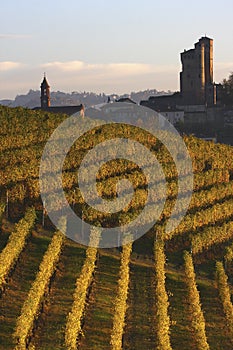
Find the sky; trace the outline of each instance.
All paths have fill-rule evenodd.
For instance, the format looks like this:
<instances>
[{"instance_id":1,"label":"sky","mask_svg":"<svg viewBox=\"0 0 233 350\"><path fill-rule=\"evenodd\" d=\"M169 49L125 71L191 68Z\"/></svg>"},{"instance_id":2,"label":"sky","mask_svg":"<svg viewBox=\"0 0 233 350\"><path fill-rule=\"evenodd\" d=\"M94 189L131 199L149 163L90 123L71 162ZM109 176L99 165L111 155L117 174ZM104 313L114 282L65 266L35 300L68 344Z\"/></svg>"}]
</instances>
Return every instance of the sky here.
<instances>
[{"instance_id":1,"label":"sky","mask_svg":"<svg viewBox=\"0 0 233 350\"><path fill-rule=\"evenodd\" d=\"M232 22L233 0L197 0L192 2L185 0L76 0L38 0L1 0L0 40L0 99L13 98L19 94L26 94L30 89L38 90L45 71L52 91L86 91L112 93L128 93L132 91L151 89L179 91L179 73L181 69L180 54L183 50L192 48L199 38L206 35L214 40L214 80L219 83L233 71L233 26Z\"/></svg>"}]
</instances>

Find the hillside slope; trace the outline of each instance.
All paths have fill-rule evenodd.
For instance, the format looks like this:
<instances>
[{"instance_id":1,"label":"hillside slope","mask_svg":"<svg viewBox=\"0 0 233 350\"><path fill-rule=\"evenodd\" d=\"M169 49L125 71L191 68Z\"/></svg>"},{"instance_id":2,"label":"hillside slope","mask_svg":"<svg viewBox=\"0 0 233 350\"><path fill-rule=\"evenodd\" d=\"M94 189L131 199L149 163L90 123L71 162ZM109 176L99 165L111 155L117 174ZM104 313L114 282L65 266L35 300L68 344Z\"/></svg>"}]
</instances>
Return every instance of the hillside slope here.
<instances>
[{"instance_id":1,"label":"hillside slope","mask_svg":"<svg viewBox=\"0 0 233 350\"><path fill-rule=\"evenodd\" d=\"M77 311L77 321L80 317L80 332L72 334L76 342L75 348L86 350L119 349L131 350L158 349L207 349L220 350L233 348L232 338L233 310L232 302L233 284L233 147L202 141L191 136L183 137L193 162L194 180L194 191L187 214L176 230L167 236L163 231L177 194L177 175L170 155L160 142L139 129L124 125L117 135L136 139L155 153L163 167L168 185L166 204L158 222L148 233L134 243L129 260L125 259L122 249L99 249L95 252L66 238L59 245L54 237L59 236L46 214L44 219L38 182L40 159L46 142L53 131L67 116L36 111L0 107L0 204L0 258L0 349L70 349L66 342L67 320L78 291L84 302L84 308ZM103 197L112 199L116 197L115 183L126 176L134 184L135 198L125 212L110 217L101 217L87 207L77 188L76 172L84 155L96 144L112 137L115 131L113 125L86 134L72 147L65 161L63 183L68 201L77 215L84 213L92 223L116 224L121 220L128 220L141 211L144 196L147 188L140 169L133 163L119 160L102 167L98 175L99 191ZM10 240L17 246L19 242L19 221L25 217L28 207L35 208L37 218L26 237L19 255L14 257L14 251L4 255ZM117 303L124 304L124 300L118 298L123 288L126 293L127 309L124 313L123 333L119 332L118 349L111 345ZM28 318L19 318L30 301L36 309L32 324L27 323ZM40 279L40 287L33 301L28 299L32 289L36 290L36 281ZM18 329L25 330L26 337L21 343L20 336ZM91 268L90 280L86 281L84 272ZM4 271L8 259L12 259L10 270ZM57 256L49 247L57 247ZM57 189L51 181L51 192ZM129 269L129 281L127 277L127 265Z\"/></svg>"}]
</instances>

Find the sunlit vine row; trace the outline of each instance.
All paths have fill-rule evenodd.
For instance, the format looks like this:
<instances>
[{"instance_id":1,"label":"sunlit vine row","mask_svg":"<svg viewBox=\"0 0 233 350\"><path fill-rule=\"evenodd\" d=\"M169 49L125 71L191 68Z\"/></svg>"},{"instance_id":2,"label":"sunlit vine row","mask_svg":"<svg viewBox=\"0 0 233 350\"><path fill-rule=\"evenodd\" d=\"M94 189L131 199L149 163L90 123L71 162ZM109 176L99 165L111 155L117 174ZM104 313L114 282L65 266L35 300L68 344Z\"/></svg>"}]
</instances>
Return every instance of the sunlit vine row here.
<instances>
[{"instance_id":1,"label":"sunlit vine row","mask_svg":"<svg viewBox=\"0 0 233 350\"><path fill-rule=\"evenodd\" d=\"M232 244L228 246L227 245L224 257L226 263L228 264L232 263L233 259L233 244Z\"/></svg>"},{"instance_id":2,"label":"sunlit vine row","mask_svg":"<svg viewBox=\"0 0 233 350\"><path fill-rule=\"evenodd\" d=\"M29 208L26 212L24 217L15 225L14 230L11 234L8 240L8 243L0 254L0 290L2 290L6 282L8 275L13 267L17 261L21 252L26 244L26 240L34 224L36 217L35 208Z\"/></svg>"},{"instance_id":3,"label":"sunlit vine row","mask_svg":"<svg viewBox=\"0 0 233 350\"><path fill-rule=\"evenodd\" d=\"M156 239L154 246L155 270L155 297L156 301L155 306L156 306L155 310L156 314L156 326L155 324L157 341L156 350L172 350L170 339L170 327L171 321L168 312L169 303L165 283L166 276L165 275L165 265L166 259L164 249L164 243L161 239Z\"/></svg>"},{"instance_id":4,"label":"sunlit vine row","mask_svg":"<svg viewBox=\"0 0 233 350\"><path fill-rule=\"evenodd\" d=\"M125 322L125 318L127 306L127 300L129 285L129 269L130 257L132 250L132 242L122 246L121 263L119 275L118 286L118 290L114 305L115 305L114 315L113 322L113 326L111 334L111 342L112 350L122 350L122 342L124 331Z\"/></svg>"},{"instance_id":5,"label":"sunlit vine row","mask_svg":"<svg viewBox=\"0 0 233 350\"><path fill-rule=\"evenodd\" d=\"M214 245L216 244L220 244L227 241L233 237L233 221L228 221L230 222L226 222L219 226L214 225L204 228L201 232L197 233L191 237L191 243L193 254L197 254L209 249Z\"/></svg>"},{"instance_id":6,"label":"sunlit vine row","mask_svg":"<svg viewBox=\"0 0 233 350\"><path fill-rule=\"evenodd\" d=\"M6 204L4 203L0 203L0 222L1 224L1 220L3 215L5 211Z\"/></svg>"},{"instance_id":7,"label":"sunlit vine row","mask_svg":"<svg viewBox=\"0 0 233 350\"><path fill-rule=\"evenodd\" d=\"M191 326L193 334L193 338L195 341L196 345L195 349L200 350L209 350L209 346L206 335L205 328L205 321L201 306L200 298L198 289L197 289L195 272L192 258L191 254L186 251L184 255L185 278L185 282L187 287L188 303L190 319Z\"/></svg>"},{"instance_id":8,"label":"sunlit vine row","mask_svg":"<svg viewBox=\"0 0 233 350\"><path fill-rule=\"evenodd\" d=\"M14 336L16 344L15 349L20 350L24 350L28 349L28 342L29 338L32 334L33 329L35 320L39 317L40 312L40 308L51 278L55 270L60 257L61 252L64 241L64 234L59 231L57 231L54 235L50 244L48 248L43 257L43 259L39 267L39 270L33 283L28 294L27 298L24 303L22 308L21 313L16 322L16 326Z\"/></svg>"},{"instance_id":9,"label":"sunlit vine row","mask_svg":"<svg viewBox=\"0 0 233 350\"><path fill-rule=\"evenodd\" d=\"M209 208L203 209L193 214L188 214L184 217L182 221L173 233L173 235L188 232L194 232L199 228L203 226L209 225L215 225L219 221L223 221L233 217L233 199L229 199L221 203L217 203Z\"/></svg>"},{"instance_id":10,"label":"sunlit vine row","mask_svg":"<svg viewBox=\"0 0 233 350\"><path fill-rule=\"evenodd\" d=\"M76 287L73 298L73 303L72 308L67 317L67 320L65 334L65 340L66 348L70 350L77 350L77 345L78 339L82 333L82 321L84 316L84 312L86 304L87 295L93 276L94 271L96 266L97 252L97 248L94 246L98 246L100 238L100 230L97 228L93 228L91 232L90 241L90 245L86 251L86 259L83 266L79 277L76 282Z\"/></svg>"},{"instance_id":11,"label":"sunlit vine row","mask_svg":"<svg viewBox=\"0 0 233 350\"><path fill-rule=\"evenodd\" d=\"M218 261L217 263L216 261L216 277L219 294L223 307L223 309L226 319L226 321L231 338L233 337L233 305L231 299L231 294L230 287L228 283L228 278L226 273L222 262Z\"/></svg>"}]
</instances>

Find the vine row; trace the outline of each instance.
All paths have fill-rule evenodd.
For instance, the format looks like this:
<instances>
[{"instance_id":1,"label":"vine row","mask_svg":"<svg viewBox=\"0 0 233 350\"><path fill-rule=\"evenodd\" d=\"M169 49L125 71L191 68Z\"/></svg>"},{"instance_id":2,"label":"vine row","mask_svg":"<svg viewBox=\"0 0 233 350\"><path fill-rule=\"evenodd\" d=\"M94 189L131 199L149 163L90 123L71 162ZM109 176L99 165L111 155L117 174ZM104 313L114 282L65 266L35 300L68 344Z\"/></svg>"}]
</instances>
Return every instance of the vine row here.
<instances>
[{"instance_id":1,"label":"vine row","mask_svg":"<svg viewBox=\"0 0 233 350\"><path fill-rule=\"evenodd\" d=\"M37 274L28 294L27 298L24 303L22 308L21 313L16 322L16 326L14 336L16 343L15 350L24 350L28 349L29 338L32 334L34 326L35 320L39 317L41 305L45 294L50 282L51 278L55 271L57 263L58 263L64 241L64 234L59 231L57 231L54 235L48 248L44 255Z\"/></svg>"},{"instance_id":2,"label":"vine row","mask_svg":"<svg viewBox=\"0 0 233 350\"><path fill-rule=\"evenodd\" d=\"M82 334L82 322L84 315L88 290L90 286L93 276L94 271L96 266L97 254L97 247L99 243L100 237L100 230L97 228L92 228L90 239L90 245L86 251L86 259L83 266L79 277L76 282L76 287L73 298L73 303L72 308L67 317L67 320L65 334L65 342L67 350L76 350L78 343L78 339Z\"/></svg>"},{"instance_id":3,"label":"vine row","mask_svg":"<svg viewBox=\"0 0 233 350\"><path fill-rule=\"evenodd\" d=\"M26 244L26 240L33 226L36 219L36 213L34 208L28 208L26 212L24 217L16 224L14 230L11 234L8 240L7 244L3 250L0 255L0 291L2 291L7 280L8 275L13 267L17 261L21 252Z\"/></svg>"}]
</instances>

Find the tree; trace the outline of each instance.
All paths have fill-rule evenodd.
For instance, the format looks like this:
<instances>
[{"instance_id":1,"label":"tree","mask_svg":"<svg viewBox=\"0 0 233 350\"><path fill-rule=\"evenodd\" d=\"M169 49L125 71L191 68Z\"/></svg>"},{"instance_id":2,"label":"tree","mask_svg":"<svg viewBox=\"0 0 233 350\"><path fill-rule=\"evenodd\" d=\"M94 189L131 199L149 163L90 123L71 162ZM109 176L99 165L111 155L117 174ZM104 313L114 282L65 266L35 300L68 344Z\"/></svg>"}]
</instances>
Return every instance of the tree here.
<instances>
[{"instance_id":1,"label":"tree","mask_svg":"<svg viewBox=\"0 0 233 350\"><path fill-rule=\"evenodd\" d=\"M228 78L229 79L223 79L222 86L222 100L223 104L229 105L233 105L233 72L231 72L231 73Z\"/></svg>"}]
</instances>

